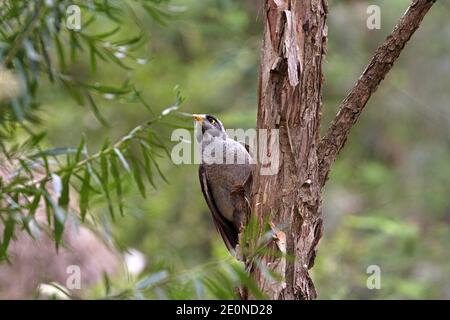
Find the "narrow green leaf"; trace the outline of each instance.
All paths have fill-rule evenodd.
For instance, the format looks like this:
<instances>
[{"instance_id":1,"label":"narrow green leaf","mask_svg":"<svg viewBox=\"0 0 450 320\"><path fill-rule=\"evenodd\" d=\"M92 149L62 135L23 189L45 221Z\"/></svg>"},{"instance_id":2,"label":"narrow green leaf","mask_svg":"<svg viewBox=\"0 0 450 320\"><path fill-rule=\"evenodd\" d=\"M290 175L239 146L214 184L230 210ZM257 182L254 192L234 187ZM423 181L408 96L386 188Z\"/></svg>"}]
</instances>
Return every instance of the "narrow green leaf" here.
<instances>
[{"instance_id":1,"label":"narrow green leaf","mask_svg":"<svg viewBox=\"0 0 450 320\"><path fill-rule=\"evenodd\" d=\"M93 180L95 184L100 185L101 185L101 183L100 179L98 175L90 163L87 163L86 166L87 169L90 175L90 176Z\"/></svg>"},{"instance_id":2,"label":"narrow green leaf","mask_svg":"<svg viewBox=\"0 0 450 320\"><path fill-rule=\"evenodd\" d=\"M75 32L71 32L69 33L70 37L70 54L71 62L74 63L76 62L76 56L77 52L83 52L83 49L77 37L78 37L77 33ZM86 28L86 23L85 26Z\"/></svg>"},{"instance_id":3,"label":"narrow green leaf","mask_svg":"<svg viewBox=\"0 0 450 320\"><path fill-rule=\"evenodd\" d=\"M102 275L103 277L103 281L105 289L105 296L109 296L111 292L111 281L107 273L105 272L104 271Z\"/></svg>"},{"instance_id":4,"label":"narrow green leaf","mask_svg":"<svg viewBox=\"0 0 450 320\"><path fill-rule=\"evenodd\" d=\"M116 46L121 46L126 45L130 46L136 44L138 45L132 47L135 48L136 48L140 46L140 42L145 39L145 34L141 32L141 33L134 37L127 39L116 41L115 41L112 43Z\"/></svg>"},{"instance_id":5,"label":"narrow green leaf","mask_svg":"<svg viewBox=\"0 0 450 320\"><path fill-rule=\"evenodd\" d=\"M0 245L0 261L7 259L7 250L11 239L14 233L15 223L14 218L13 220L10 216L6 221L4 225L3 235L3 239Z\"/></svg>"},{"instance_id":6,"label":"narrow green leaf","mask_svg":"<svg viewBox=\"0 0 450 320\"><path fill-rule=\"evenodd\" d=\"M113 29L109 31L106 31L106 32L93 35L91 35L89 36L95 39L104 39L109 37L115 34L120 30L120 26L118 26Z\"/></svg>"},{"instance_id":7,"label":"narrow green leaf","mask_svg":"<svg viewBox=\"0 0 450 320\"><path fill-rule=\"evenodd\" d=\"M65 72L66 68L66 64L65 57L64 49L59 38L57 34L55 34L53 38L53 42L54 41L56 45L55 45L58 57L59 63L59 67L61 71Z\"/></svg>"},{"instance_id":8,"label":"narrow green leaf","mask_svg":"<svg viewBox=\"0 0 450 320\"><path fill-rule=\"evenodd\" d=\"M27 173L31 180L32 178L33 180L33 173L32 169L31 169L26 161L22 159L19 159L19 161L21 168L22 169Z\"/></svg>"},{"instance_id":9,"label":"narrow green leaf","mask_svg":"<svg viewBox=\"0 0 450 320\"><path fill-rule=\"evenodd\" d=\"M22 217L23 226L26 232L34 239L39 239L40 234L41 234L38 223L37 223L36 219L32 216Z\"/></svg>"},{"instance_id":10,"label":"narrow green leaf","mask_svg":"<svg viewBox=\"0 0 450 320\"><path fill-rule=\"evenodd\" d=\"M111 51L105 51L105 53L113 63L114 63L118 66L124 69L125 70L131 70L133 69L129 67L122 62L122 60L115 56L115 54Z\"/></svg>"},{"instance_id":11,"label":"narrow green leaf","mask_svg":"<svg viewBox=\"0 0 450 320\"><path fill-rule=\"evenodd\" d=\"M44 196L45 209L47 221L48 225L51 226L52 222L52 208L49 201L48 201L47 197L44 192L43 196ZM44 187L45 189L45 185L44 183ZM43 190L45 190L44 188Z\"/></svg>"},{"instance_id":12,"label":"narrow green leaf","mask_svg":"<svg viewBox=\"0 0 450 320\"><path fill-rule=\"evenodd\" d=\"M87 97L92 110L97 120L103 125L107 127L109 126L108 122L106 120L100 112L97 105L95 101L89 92L86 91L86 95Z\"/></svg>"},{"instance_id":13,"label":"narrow green leaf","mask_svg":"<svg viewBox=\"0 0 450 320\"><path fill-rule=\"evenodd\" d=\"M103 155L100 160L101 174L101 183L102 189L107 201L108 208L110 215L113 220L115 219L114 209L109 191L109 163L107 155ZM106 149L108 145L106 143L102 149L102 151Z\"/></svg>"},{"instance_id":14,"label":"narrow green leaf","mask_svg":"<svg viewBox=\"0 0 450 320\"><path fill-rule=\"evenodd\" d=\"M54 76L52 68L52 63L50 59L50 57L43 39L41 35L39 35L41 51L44 58L46 68L48 77L49 77L50 82L54 83Z\"/></svg>"},{"instance_id":15,"label":"narrow green leaf","mask_svg":"<svg viewBox=\"0 0 450 320\"><path fill-rule=\"evenodd\" d=\"M171 154L169 150L159 136L155 133L149 132L149 139L151 142L152 144L161 149L163 149L169 159L171 156ZM152 138L157 141L150 140ZM179 126L178 127L179 129Z\"/></svg>"},{"instance_id":16,"label":"narrow green leaf","mask_svg":"<svg viewBox=\"0 0 450 320\"><path fill-rule=\"evenodd\" d=\"M41 193L36 193L31 204L30 203L29 211L29 215L33 217L37 209L41 199Z\"/></svg>"},{"instance_id":17,"label":"narrow green leaf","mask_svg":"<svg viewBox=\"0 0 450 320\"><path fill-rule=\"evenodd\" d=\"M108 175L109 169L109 164L108 160L107 155L102 155L100 158L101 176L101 180L102 184L107 185L108 185L109 181L109 173ZM102 152L107 149L107 145L104 145L103 149L102 147Z\"/></svg>"},{"instance_id":18,"label":"narrow green leaf","mask_svg":"<svg viewBox=\"0 0 450 320\"><path fill-rule=\"evenodd\" d=\"M58 200L58 205L66 211L67 211L70 199L70 183L71 172L69 171L70 172L66 173L62 179L62 188L60 196Z\"/></svg>"},{"instance_id":19,"label":"narrow green leaf","mask_svg":"<svg viewBox=\"0 0 450 320\"><path fill-rule=\"evenodd\" d=\"M167 26L167 24L165 20L164 21L164 17L167 17L167 13L166 13L159 9L154 6L149 5L151 4L145 4L144 7L145 11L150 15L153 20L162 26Z\"/></svg>"},{"instance_id":20,"label":"narrow green leaf","mask_svg":"<svg viewBox=\"0 0 450 320\"><path fill-rule=\"evenodd\" d=\"M82 154L86 155L86 138L84 134L83 134L80 141L79 146L78 146L75 158L75 163L77 163L80 161L81 157Z\"/></svg>"},{"instance_id":21,"label":"narrow green leaf","mask_svg":"<svg viewBox=\"0 0 450 320\"><path fill-rule=\"evenodd\" d=\"M93 44L91 43L89 43L89 49L90 63L92 72L95 73L97 69L96 54L95 48Z\"/></svg>"},{"instance_id":22,"label":"narrow green leaf","mask_svg":"<svg viewBox=\"0 0 450 320\"><path fill-rule=\"evenodd\" d=\"M24 150L28 150L36 147L43 139L46 135L46 132L41 132L37 134L30 132L31 134L29 138L24 141L19 149Z\"/></svg>"},{"instance_id":23,"label":"narrow green leaf","mask_svg":"<svg viewBox=\"0 0 450 320\"><path fill-rule=\"evenodd\" d=\"M134 180L143 198L147 197L146 196L145 184L143 182L141 174L138 160L131 156L131 160L133 164L132 167L133 174Z\"/></svg>"},{"instance_id":24,"label":"narrow green leaf","mask_svg":"<svg viewBox=\"0 0 450 320\"><path fill-rule=\"evenodd\" d=\"M139 91L133 86L133 88L134 94L138 101L153 115L154 115L154 113L150 106L144 99Z\"/></svg>"},{"instance_id":25,"label":"narrow green leaf","mask_svg":"<svg viewBox=\"0 0 450 320\"><path fill-rule=\"evenodd\" d=\"M120 214L123 216L123 200L121 178L118 169L118 167L116 159L114 155L113 154L110 158L110 165L111 173L113 177L115 184L116 194L118 199L119 207Z\"/></svg>"},{"instance_id":26,"label":"narrow green leaf","mask_svg":"<svg viewBox=\"0 0 450 320\"><path fill-rule=\"evenodd\" d=\"M149 182L152 186L152 187L156 189L156 186L154 182L152 169L151 166L151 162L150 158L148 154L149 151L148 150L142 142L141 140L140 143L142 154L144 161L144 171Z\"/></svg>"},{"instance_id":27,"label":"narrow green leaf","mask_svg":"<svg viewBox=\"0 0 450 320\"><path fill-rule=\"evenodd\" d=\"M45 197L48 209L50 207L53 212L53 230L56 249L58 250L62 240L62 237L64 229L65 222L67 217L66 213L58 204L54 202L50 195L46 194Z\"/></svg>"},{"instance_id":28,"label":"narrow green leaf","mask_svg":"<svg viewBox=\"0 0 450 320\"><path fill-rule=\"evenodd\" d=\"M151 160L156 168L158 172L158 173L164 181L168 184L169 184L169 182L166 178L159 166L157 162L151 154L149 155Z\"/></svg>"},{"instance_id":29,"label":"narrow green leaf","mask_svg":"<svg viewBox=\"0 0 450 320\"><path fill-rule=\"evenodd\" d=\"M79 202L80 214L81 219L84 223L89 203L90 181L90 175L91 177L89 170L85 170L85 171L80 192L80 200Z\"/></svg>"}]
</instances>

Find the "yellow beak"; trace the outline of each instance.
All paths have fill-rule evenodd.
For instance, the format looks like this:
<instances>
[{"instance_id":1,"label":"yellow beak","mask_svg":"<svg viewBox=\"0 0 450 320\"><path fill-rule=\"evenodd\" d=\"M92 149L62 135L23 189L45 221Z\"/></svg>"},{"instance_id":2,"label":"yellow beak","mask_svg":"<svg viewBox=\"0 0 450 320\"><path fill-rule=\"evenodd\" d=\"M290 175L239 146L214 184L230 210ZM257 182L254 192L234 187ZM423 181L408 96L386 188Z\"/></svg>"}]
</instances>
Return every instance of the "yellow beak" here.
<instances>
[{"instance_id":1,"label":"yellow beak","mask_svg":"<svg viewBox=\"0 0 450 320\"><path fill-rule=\"evenodd\" d=\"M206 117L205 115L197 114L193 114L193 119L198 122L202 123L205 119Z\"/></svg>"}]
</instances>

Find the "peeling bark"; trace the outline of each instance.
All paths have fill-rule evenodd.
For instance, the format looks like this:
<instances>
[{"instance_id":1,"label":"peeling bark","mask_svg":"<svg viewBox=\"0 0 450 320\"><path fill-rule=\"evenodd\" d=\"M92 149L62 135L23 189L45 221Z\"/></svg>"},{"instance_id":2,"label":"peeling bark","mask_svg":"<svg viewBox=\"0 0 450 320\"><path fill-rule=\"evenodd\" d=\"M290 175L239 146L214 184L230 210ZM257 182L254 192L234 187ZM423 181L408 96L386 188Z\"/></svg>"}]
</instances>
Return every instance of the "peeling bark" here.
<instances>
[{"instance_id":1,"label":"peeling bark","mask_svg":"<svg viewBox=\"0 0 450 320\"><path fill-rule=\"evenodd\" d=\"M317 294L309 273L314 263L317 245L322 235L321 194L331 165L345 141L352 126L370 97L389 70L433 3L431 0L415 0L386 41L377 51L358 82L344 101L325 138L320 142L319 131L322 102L322 69L327 43L327 0L265 0L265 27L261 57L257 129L279 129L280 157L278 174L265 176L259 174L260 165L256 166L253 176L253 192L252 211L261 223L268 214L274 236L272 243L268 244L269 249L260 260L264 268L250 263L249 270L262 291L271 299L315 299ZM270 281L264 271L265 267L282 273L283 281ZM286 252L286 259L280 259L280 254L273 254L274 250L280 253L283 247ZM267 148L268 155L272 152L270 144L258 148ZM281 238L285 246L280 248Z\"/></svg>"},{"instance_id":2,"label":"peeling bark","mask_svg":"<svg viewBox=\"0 0 450 320\"><path fill-rule=\"evenodd\" d=\"M271 213L271 222L286 235L286 258L284 272L285 284L274 289L267 285L267 278L259 268L255 268L253 274L263 291L272 299L311 299L316 297L316 292L308 271L314 261L316 245L322 233L322 221L320 213L320 187L319 183L317 149L319 142L319 132L320 112L322 104L322 65L324 57L327 37L326 16L326 4L323 0L301 1L268 0L265 4L266 24L262 49L257 127L265 129L279 129L280 154L278 174L270 176L260 176L256 167L253 194L253 213L263 220L264 215ZM280 264L275 256L266 256L262 262L269 266ZM270 146L266 147L271 152Z\"/></svg>"}]
</instances>

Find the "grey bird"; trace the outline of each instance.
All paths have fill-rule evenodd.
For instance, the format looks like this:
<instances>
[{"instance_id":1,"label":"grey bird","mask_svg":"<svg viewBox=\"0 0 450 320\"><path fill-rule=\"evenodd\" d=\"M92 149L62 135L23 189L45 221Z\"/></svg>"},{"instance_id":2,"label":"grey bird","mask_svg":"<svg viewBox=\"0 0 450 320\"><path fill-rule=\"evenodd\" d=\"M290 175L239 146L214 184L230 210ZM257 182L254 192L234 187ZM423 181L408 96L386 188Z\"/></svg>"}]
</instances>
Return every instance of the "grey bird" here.
<instances>
[{"instance_id":1,"label":"grey bird","mask_svg":"<svg viewBox=\"0 0 450 320\"><path fill-rule=\"evenodd\" d=\"M252 175L252 160L247 147L236 141L229 138L221 122L215 117L211 115L201 115L195 114L193 118L197 124L196 138L201 147L201 163L199 167L199 177L202 191L213 218L214 223L226 246L232 254L236 254L236 247L239 242L239 235L246 220L250 199L250 191Z\"/></svg>"}]
</instances>

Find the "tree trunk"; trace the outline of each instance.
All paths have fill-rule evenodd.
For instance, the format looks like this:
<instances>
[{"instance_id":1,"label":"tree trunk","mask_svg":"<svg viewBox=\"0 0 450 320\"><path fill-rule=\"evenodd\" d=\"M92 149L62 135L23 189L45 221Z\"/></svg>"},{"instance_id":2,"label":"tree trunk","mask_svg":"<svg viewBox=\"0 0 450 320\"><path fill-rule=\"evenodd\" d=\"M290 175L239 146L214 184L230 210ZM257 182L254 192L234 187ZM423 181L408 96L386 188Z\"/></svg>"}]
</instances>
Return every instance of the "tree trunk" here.
<instances>
[{"instance_id":1,"label":"tree trunk","mask_svg":"<svg viewBox=\"0 0 450 320\"><path fill-rule=\"evenodd\" d=\"M274 287L264 273L255 267L254 276L264 293L271 299L312 299L316 297L316 292L308 272L314 262L316 247L322 233L321 202L321 188L319 184L317 149L319 142L319 127L322 103L322 66L325 54L327 37L326 16L326 4L323 0L301 1L266 0L265 5L266 15L260 74L257 129L279 129L280 156L278 173L274 175L258 175L259 166L254 174L253 205L253 213L262 221L264 215L271 213L270 221L285 234L286 240L286 259L282 268L284 272L285 283ZM276 256L267 257L264 263L271 265L278 262ZM271 152L270 144L267 151Z\"/></svg>"},{"instance_id":2,"label":"tree trunk","mask_svg":"<svg viewBox=\"0 0 450 320\"><path fill-rule=\"evenodd\" d=\"M379 48L363 73L342 104L325 137L320 141L320 120L322 104L322 69L327 43L327 0L264 0L265 26L261 57L257 129L279 129L279 169L275 175L260 175L261 163L256 166L253 176L253 187L252 214L256 216L261 225L268 219L273 232L272 241L267 244L268 250L262 253L257 260L247 261L248 268L262 292L270 299L315 299L317 294L309 272L314 263L317 245L322 235L321 192L327 179L330 168L340 150L343 146L352 127L372 94L389 71L413 33L417 30L423 18L435 1L431 0L414 0L393 31ZM273 158L274 146L273 142L258 141L258 150L264 149L268 156ZM271 270L281 275L282 281L273 279L266 270Z\"/></svg>"}]
</instances>

